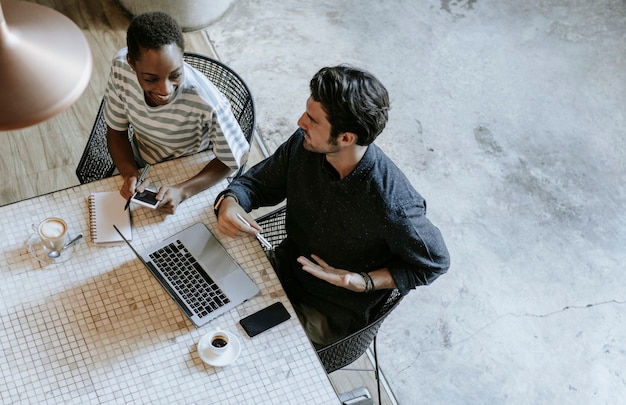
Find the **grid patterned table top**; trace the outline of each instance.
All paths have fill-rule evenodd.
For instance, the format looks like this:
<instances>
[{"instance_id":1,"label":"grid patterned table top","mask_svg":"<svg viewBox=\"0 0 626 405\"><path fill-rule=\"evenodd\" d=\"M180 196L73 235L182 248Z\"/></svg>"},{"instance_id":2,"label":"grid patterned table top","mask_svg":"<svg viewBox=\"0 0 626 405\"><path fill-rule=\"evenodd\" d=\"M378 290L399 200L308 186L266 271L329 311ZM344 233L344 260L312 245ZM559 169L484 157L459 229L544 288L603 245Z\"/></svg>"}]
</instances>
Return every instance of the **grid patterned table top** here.
<instances>
[{"instance_id":1,"label":"grid patterned table top","mask_svg":"<svg viewBox=\"0 0 626 405\"><path fill-rule=\"evenodd\" d=\"M89 231L88 197L91 192L119 190L121 178L117 176L1 207L2 249L0 260L0 345L0 403L25 404L39 403L114 404L265 404L340 403L275 274L254 237L228 238L218 232L212 207L215 195L226 186L225 182L184 202L174 215L167 216L144 207L133 207L133 244L139 251L197 222L204 222L258 285L262 293L201 328L195 328L126 245L102 246L93 243ZM27 241L34 232L32 226L50 215L66 219L72 235L81 232L86 237L70 250L71 256L61 263L45 264L36 259L27 248ZM217 326L236 335L241 343L241 355L233 364L219 368L205 365L197 354L197 343L202 336ZM239 319L277 301L282 301L292 315L291 320L250 339L238 323ZM149 176L153 184L173 184L197 173L207 162L206 153L154 166Z\"/></svg>"}]
</instances>

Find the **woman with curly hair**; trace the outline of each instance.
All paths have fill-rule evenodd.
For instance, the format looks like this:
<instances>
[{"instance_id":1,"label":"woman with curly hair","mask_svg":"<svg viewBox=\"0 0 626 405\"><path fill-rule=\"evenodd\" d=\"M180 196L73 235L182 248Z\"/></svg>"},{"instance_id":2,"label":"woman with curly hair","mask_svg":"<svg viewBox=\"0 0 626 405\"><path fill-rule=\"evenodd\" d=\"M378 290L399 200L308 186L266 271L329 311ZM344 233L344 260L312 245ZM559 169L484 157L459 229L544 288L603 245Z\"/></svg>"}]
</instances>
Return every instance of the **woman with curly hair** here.
<instances>
[{"instance_id":1,"label":"woman with curly hair","mask_svg":"<svg viewBox=\"0 0 626 405\"><path fill-rule=\"evenodd\" d=\"M195 176L179 184L162 186L157 193L160 210L172 214L182 201L210 187L244 165L248 155L249 146L232 112L227 98L201 73L183 61L184 39L181 28L170 15L160 12L152 12L139 15L132 20L127 32L127 47L118 51L113 60L110 76L105 92L105 106L104 115L108 128L107 137L109 150L117 168L124 180L120 193L127 200L136 191L142 191L148 185L147 181L138 186L139 169L147 163L152 164L201 151L212 145L215 157ZM133 125L134 135L129 139L128 126Z\"/></svg>"}]
</instances>

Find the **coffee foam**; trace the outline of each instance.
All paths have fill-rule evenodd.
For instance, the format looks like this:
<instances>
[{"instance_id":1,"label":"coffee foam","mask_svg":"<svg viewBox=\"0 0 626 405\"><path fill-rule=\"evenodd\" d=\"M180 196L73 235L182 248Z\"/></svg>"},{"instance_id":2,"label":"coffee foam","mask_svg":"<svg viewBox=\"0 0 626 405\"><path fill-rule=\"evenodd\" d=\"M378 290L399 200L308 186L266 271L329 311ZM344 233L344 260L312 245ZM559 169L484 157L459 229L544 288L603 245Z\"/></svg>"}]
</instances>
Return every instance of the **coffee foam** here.
<instances>
[{"instance_id":1,"label":"coffee foam","mask_svg":"<svg viewBox=\"0 0 626 405\"><path fill-rule=\"evenodd\" d=\"M41 224L39 229L42 236L46 237L51 239L58 238L64 235L66 231L66 227L64 223L57 219L49 219L45 221Z\"/></svg>"}]
</instances>

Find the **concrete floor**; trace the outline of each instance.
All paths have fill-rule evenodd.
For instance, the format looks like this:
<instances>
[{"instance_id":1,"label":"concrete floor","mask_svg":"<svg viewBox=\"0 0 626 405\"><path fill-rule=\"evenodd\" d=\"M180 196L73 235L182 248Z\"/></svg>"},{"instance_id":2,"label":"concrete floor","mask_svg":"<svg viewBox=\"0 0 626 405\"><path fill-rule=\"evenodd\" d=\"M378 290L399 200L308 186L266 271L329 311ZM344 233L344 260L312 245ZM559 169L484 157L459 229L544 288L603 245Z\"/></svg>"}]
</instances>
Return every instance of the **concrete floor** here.
<instances>
[{"instance_id":1,"label":"concrete floor","mask_svg":"<svg viewBox=\"0 0 626 405\"><path fill-rule=\"evenodd\" d=\"M394 159L428 201L430 219L444 232L454 263L448 273L430 286L414 290L384 324L379 334L381 365L400 404L626 404L626 222L625 207L626 7L625 0L396 0L392 1L334 0L237 0L230 11L207 30L219 56L243 76L256 97L259 131L271 151L293 132L308 95L308 80L322 66L345 62L370 70L385 83L392 97L390 124L377 143Z\"/></svg>"}]
</instances>

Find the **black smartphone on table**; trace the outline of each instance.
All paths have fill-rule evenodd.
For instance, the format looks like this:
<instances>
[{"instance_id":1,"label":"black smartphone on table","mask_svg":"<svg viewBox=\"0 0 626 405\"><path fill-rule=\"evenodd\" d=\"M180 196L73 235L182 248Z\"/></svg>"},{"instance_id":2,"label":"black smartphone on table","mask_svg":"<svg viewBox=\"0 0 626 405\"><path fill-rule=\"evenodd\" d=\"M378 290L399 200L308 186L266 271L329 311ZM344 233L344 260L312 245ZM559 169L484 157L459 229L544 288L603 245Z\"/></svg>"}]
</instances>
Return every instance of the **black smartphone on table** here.
<instances>
[{"instance_id":1,"label":"black smartphone on table","mask_svg":"<svg viewBox=\"0 0 626 405\"><path fill-rule=\"evenodd\" d=\"M284 306L281 302L277 302L267 307L260 310L244 318L239 321L241 325L248 335L251 337L255 336L291 318L290 315Z\"/></svg>"}]
</instances>

